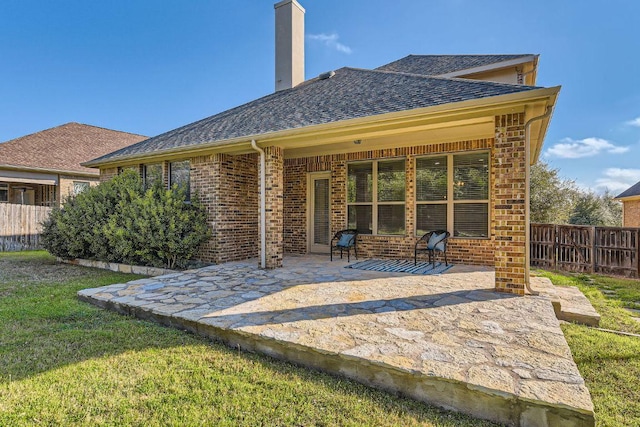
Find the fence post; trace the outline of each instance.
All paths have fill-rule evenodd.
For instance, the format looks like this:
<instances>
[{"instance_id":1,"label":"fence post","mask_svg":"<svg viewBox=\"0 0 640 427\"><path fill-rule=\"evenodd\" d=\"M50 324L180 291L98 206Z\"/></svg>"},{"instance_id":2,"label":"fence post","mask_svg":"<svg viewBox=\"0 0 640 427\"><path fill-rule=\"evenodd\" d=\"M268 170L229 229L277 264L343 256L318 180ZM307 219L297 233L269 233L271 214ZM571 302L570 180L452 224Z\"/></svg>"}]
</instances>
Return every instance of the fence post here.
<instances>
[{"instance_id":1,"label":"fence post","mask_svg":"<svg viewBox=\"0 0 640 427\"><path fill-rule=\"evenodd\" d=\"M591 272L592 274L596 272L596 255L597 231L597 227L593 226L592 228L592 232L591 259Z\"/></svg>"},{"instance_id":2,"label":"fence post","mask_svg":"<svg viewBox=\"0 0 640 427\"><path fill-rule=\"evenodd\" d=\"M639 229L637 230L636 231L636 254L637 272L639 279L640 277L640 229Z\"/></svg>"},{"instance_id":3,"label":"fence post","mask_svg":"<svg viewBox=\"0 0 640 427\"><path fill-rule=\"evenodd\" d=\"M553 247L553 269L556 270L558 269L559 246L557 232L557 228L558 226L554 224L552 229L553 241L554 242Z\"/></svg>"}]
</instances>

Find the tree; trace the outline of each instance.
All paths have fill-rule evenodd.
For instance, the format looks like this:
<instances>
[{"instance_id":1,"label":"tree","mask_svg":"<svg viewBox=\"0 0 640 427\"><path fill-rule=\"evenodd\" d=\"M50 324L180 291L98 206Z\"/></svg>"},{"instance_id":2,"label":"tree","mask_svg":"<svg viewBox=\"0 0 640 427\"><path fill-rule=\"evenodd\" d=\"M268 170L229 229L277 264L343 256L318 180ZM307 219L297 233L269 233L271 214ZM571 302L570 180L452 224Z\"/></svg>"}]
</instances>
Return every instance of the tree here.
<instances>
[{"instance_id":1,"label":"tree","mask_svg":"<svg viewBox=\"0 0 640 427\"><path fill-rule=\"evenodd\" d=\"M622 210L619 202L615 201L608 191L603 195L599 195L592 192L584 192L580 194L575 204L568 223L579 225L608 226L621 226L622 220Z\"/></svg>"},{"instance_id":2,"label":"tree","mask_svg":"<svg viewBox=\"0 0 640 427\"><path fill-rule=\"evenodd\" d=\"M573 210L574 205L579 195L579 190L573 181L560 178L558 169L554 169L544 162L539 162L531 167L530 190L530 221L536 223L554 223L558 224L567 223Z\"/></svg>"},{"instance_id":3,"label":"tree","mask_svg":"<svg viewBox=\"0 0 640 427\"><path fill-rule=\"evenodd\" d=\"M622 210L621 205L608 191L601 195L592 192L579 189L573 181L561 178L558 169L554 169L544 162L539 162L531 167L530 192L530 222L544 223L607 226L620 226L622 222Z\"/></svg>"},{"instance_id":4,"label":"tree","mask_svg":"<svg viewBox=\"0 0 640 427\"><path fill-rule=\"evenodd\" d=\"M186 203L186 190L176 187L167 191L160 182L145 190L138 174L133 171L125 171L121 175L68 199L62 209L54 210L43 226L43 246L53 254L62 258L81 258L155 266L184 267L196 253L198 246L208 239L210 233L207 226L207 214L195 196L190 203Z\"/></svg>"}]
</instances>

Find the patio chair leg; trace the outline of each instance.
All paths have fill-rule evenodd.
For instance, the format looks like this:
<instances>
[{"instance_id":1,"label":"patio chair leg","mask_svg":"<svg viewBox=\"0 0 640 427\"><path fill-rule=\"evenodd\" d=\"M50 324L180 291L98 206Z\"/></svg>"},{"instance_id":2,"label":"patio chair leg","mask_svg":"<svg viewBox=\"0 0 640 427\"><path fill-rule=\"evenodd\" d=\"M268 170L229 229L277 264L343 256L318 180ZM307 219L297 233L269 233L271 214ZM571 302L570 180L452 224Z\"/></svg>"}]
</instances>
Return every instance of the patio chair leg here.
<instances>
[{"instance_id":1,"label":"patio chair leg","mask_svg":"<svg viewBox=\"0 0 640 427\"><path fill-rule=\"evenodd\" d=\"M333 250L334 249L330 248L330 260L332 263L333 254Z\"/></svg>"},{"instance_id":2,"label":"patio chair leg","mask_svg":"<svg viewBox=\"0 0 640 427\"><path fill-rule=\"evenodd\" d=\"M350 262L350 248L347 249L348 263Z\"/></svg>"},{"instance_id":3,"label":"patio chair leg","mask_svg":"<svg viewBox=\"0 0 640 427\"><path fill-rule=\"evenodd\" d=\"M448 266L447 255L446 257L446 252L444 252L445 264L447 266Z\"/></svg>"}]
</instances>

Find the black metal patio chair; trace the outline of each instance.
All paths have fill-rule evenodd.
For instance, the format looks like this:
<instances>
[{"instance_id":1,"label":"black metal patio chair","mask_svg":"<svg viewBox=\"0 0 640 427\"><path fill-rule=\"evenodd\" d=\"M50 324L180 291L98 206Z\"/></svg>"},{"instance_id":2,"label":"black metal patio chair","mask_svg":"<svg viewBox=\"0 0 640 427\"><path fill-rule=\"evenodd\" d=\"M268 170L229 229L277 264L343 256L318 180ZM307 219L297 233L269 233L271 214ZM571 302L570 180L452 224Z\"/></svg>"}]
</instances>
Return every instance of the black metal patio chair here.
<instances>
[{"instance_id":1,"label":"black metal patio chair","mask_svg":"<svg viewBox=\"0 0 640 427\"><path fill-rule=\"evenodd\" d=\"M435 265L436 257L436 251L443 252L445 260L445 265L448 265L446 252L447 248L447 243L450 233L445 230L435 230L425 234L416 242L414 252L414 265L417 265L417 259L418 253L426 252L428 254L429 262Z\"/></svg>"},{"instance_id":2,"label":"black metal patio chair","mask_svg":"<svg viewBox=\"0 0 640 427\"><path fill-rule=\"evenodd\" d=\"M353 248L353 252L354 250L356 261L357 259L357 238L358 234L357 230L353 229L346 229L337 232L331 240L330 247L330 260L333 261L333 252L339 249L341 260L343 257L343 252L346 251L348 259L348 262L350 262L350 253Z\"/></svg>"}]
</instances>

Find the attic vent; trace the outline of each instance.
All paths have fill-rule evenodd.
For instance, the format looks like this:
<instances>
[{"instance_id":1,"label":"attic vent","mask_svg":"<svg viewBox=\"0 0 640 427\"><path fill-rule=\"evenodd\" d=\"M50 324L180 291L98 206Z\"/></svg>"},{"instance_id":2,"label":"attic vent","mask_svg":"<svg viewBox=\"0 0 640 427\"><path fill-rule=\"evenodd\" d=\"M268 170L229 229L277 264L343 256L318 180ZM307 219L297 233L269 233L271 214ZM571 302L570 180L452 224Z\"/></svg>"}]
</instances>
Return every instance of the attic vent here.
<instances>
[{"instance_id":1,"label":"attic vent","mask_svg":"<svg viewBox=\"0 0 640 427\"><path fill-rule=\"evenodd\" d=\"M329 79L335 75L335 71L329 71L327 72L322 73L317 77L321 80Z\"/></svg>"}]
</instances>

